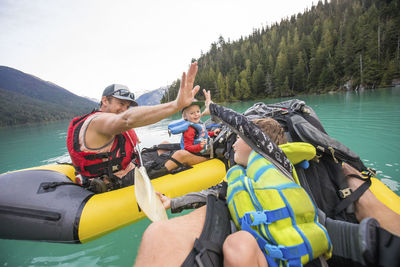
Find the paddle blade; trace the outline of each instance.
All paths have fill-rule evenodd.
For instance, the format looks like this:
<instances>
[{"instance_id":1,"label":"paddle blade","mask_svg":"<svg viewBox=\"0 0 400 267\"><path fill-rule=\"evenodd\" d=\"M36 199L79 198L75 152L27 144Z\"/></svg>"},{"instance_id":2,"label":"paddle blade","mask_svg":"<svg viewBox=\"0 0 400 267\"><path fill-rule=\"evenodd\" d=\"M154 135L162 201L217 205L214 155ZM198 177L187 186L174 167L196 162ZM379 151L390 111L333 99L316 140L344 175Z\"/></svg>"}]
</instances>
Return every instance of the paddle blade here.
<instances>
[{"instance_id":1,"label":"paddle blade","mask_svg":"<svg viewBox=\"0 0 400 267\"><path fill-rule=\"evenodd\" d=\"M152 222L163 220L168 220L167 214L161 201L156 194L144 167L135 168L135 194L137 202L140 207L147 216Z\"/></svg>"}]
</instances>

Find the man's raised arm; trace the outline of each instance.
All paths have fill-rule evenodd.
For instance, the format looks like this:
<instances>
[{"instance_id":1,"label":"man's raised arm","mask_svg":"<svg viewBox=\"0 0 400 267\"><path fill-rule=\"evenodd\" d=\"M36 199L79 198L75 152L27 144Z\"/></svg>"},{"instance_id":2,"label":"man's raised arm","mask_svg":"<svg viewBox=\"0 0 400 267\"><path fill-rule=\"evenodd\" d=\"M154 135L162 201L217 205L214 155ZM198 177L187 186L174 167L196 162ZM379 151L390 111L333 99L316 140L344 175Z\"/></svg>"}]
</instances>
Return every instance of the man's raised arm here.
<instances>
[{"instance_id":1,"label":"man's raised arm","mask_svg":"<svg viewBox=\"0 0 400 267\"><path fill-rule=\"evenodd\" d=\"M195 95L196 95L200 88L199 86L192 87L198 70L197 61L191 64L187 74L183 72L179 91L176 100L167 103L151 106L139 106L131 108L119 114L112 114L110 113L99 116L94 119L92 127L100 134L112 136L126 131L130 129L152 124L157 122L172 115L191 103Z\"/></svg>"}]
</instances>

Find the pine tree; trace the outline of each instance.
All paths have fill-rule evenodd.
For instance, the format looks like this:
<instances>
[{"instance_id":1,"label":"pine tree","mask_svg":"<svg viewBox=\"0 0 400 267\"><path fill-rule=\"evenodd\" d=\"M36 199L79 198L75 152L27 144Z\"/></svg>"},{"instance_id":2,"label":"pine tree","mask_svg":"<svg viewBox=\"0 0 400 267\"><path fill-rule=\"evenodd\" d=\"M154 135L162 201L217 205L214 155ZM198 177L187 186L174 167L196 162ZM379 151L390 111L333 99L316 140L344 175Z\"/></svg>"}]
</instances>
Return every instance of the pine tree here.
<instances>
[{"instance_id":1,"label":"pine tree","mask_svg":"<svg viewBox=\"0 0 400 267\"><path fill-rule=\"evenodd\" d=\"M226 102L226 91L224 77L223 77L221 72L219 72L218 75L217 82L217 86L219 94L218 101L224 102L225 100Z\"/></svg>"},{"instance_id":2,"label":"pine tree","mask_svg":"<svg viewBox=\"0 0 400 267\"><path fill-rule=\"evenodd\" d=\"M245 100L246 100L250 99L251 93L250 88L247 82L247 80L242 78L240 83L240 87L242 95L242 99Z\"/></svg>"},{"instance_id":3,"label":"pine tree","mask_svg":"<svg viewBox=\"0 0 400 267\"><path fill-rule=\"evenodd\" d=\"M230 77L229 75L225 77L225 93L224 91L226 101L230 101L233 100L234 96L232 93L234 86L230 86L231 82L230 81Z\"/></svg>"},{"instance_id":4,"label":"pine tree","mask_svg":"<svg viewBox=\"0 0 400 267\"><path fill-rule=\"evenodd\" d=\"M306 76L306 68L305 63L303 57L303 53L301 52L299 52L298 57L297 64L295 68L294 69L294 90L298 92L302 92L305 91L307 77Z\"/></svg>"},{"instance_id":5,"label":"pine tree","mask_svg":"<svg viewBox=\"0 0 400 267\"><path fill-rule=\"evenodd\" d=\"M252 78L252 88L257 97L262 96L263 91L265 82L264 77L263 68L261 64L258 64L256 69L253 73Z\"/></svg>"},{"instance_id":6,"label":"pine tree","mask_svg":"<svg viewBox=\"0 0 400 267\"><path fill-rule=\"evenodd\" d=\"M242 92L240 86L239 81L236 80L235 83L235 99L238 100L242 100Z\"/></svg>"}]
</instances>

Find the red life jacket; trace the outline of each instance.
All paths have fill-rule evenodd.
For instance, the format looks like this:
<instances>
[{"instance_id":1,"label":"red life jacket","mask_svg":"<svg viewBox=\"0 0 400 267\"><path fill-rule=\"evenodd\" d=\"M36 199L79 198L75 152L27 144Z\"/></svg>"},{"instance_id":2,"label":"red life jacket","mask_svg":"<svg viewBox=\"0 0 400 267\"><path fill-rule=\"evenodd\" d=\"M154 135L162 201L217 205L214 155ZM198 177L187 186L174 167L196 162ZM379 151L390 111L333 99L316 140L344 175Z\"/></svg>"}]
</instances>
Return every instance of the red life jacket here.
<instances>
[{"instance_id":1,"label":"red life jacket","mask_svg":"<svg viewBox=\"0 0 400 267\"><path fill-rule=\"evenodd\" d=\"M131 161L136 158L135 146L138 139L134 130L133 129L115 136L110 152L99 153L93 152L85 152L80 150L79 137L79 133L86 119L91 115L97 112L97 111L73 119L69 125L67 139L67 147L73 164L78 172L82 175L88 177L97 177L105 174L110 176L117 171L127 168Z\"/></svg>"}]
</instances>

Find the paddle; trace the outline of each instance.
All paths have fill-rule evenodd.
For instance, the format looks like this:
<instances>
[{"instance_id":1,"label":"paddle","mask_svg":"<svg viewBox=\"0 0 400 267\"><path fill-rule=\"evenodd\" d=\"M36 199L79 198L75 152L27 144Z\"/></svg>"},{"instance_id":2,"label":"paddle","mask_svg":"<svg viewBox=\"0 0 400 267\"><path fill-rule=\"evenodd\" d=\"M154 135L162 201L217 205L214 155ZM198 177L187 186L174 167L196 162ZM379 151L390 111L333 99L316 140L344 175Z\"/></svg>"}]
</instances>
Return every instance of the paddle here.
<instances>
[{"instance_id":1,"label":"paddle","mask_svg":"<svg viewBox=\"0 0 400 267\"><path fill-rule=\"evenodd\" d=\"M163 220L168 220L167 214L161 201L156 194L148 176L146 170L143 165L140 148L137 144L136 149L139 156L141 166L135 168L135 194L137 202L140 207L147 216L152 222Z\"/></svg>"}]
</instances>

